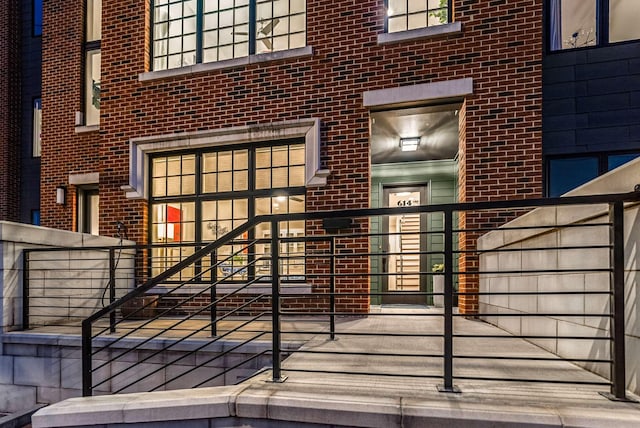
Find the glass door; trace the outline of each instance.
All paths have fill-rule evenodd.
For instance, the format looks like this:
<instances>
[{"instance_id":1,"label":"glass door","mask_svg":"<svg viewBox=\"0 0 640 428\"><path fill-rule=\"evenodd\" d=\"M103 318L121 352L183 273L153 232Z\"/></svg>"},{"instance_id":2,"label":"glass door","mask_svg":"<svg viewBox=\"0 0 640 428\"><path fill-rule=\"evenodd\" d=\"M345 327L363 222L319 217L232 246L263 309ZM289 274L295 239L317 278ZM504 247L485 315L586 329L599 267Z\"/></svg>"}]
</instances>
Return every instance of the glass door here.
<instances>
[{"instance_id":1,"label":"glass door","mask_svg":"<svg viewBox=\"0 0 640 428\"><path fill-rule=\"evenodd\" d=\"M425 214L402 214L385 217L383 224L385 236L384 247L383 270L388 273L383 278L383 292L393 294L383 295L382 304L426 304L426 296L416 294L426 291L426 277L419 273L425 271L427 257L423 254L426 250L426 235L420 232L426 230ZM425 204L426 186L416 186L414 187L404 187L384 188L385 207L405 207Z\"/></svg>"}]
</instances>

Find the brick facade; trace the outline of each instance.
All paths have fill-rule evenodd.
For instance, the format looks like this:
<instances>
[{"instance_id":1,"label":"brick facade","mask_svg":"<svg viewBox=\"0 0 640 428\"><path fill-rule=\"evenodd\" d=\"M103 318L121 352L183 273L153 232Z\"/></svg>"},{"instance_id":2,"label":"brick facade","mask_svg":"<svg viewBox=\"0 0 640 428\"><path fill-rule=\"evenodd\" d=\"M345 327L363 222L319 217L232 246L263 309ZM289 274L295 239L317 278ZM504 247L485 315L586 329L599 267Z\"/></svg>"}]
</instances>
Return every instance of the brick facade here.
<instances>
[{"instance_id":1,"label":"brick facade","mask_svg":"<svg viewBox=\"0 0 640 428\"><path fill-rule=\"evenodd\" d=\"M20 159L20 40L20 3L16 0L0 0L0 8L3 12L0 18L0 160L0 220L19 221Z\"/></svg>"},{"instance_id":2,"label":"brick facade","mask_svg":"<svg viewBox=\"0 0 640 428\"><path fill-rule=\"evenodd\" d=\"M466 98L461 116L459 197L462 202L540 196L542 191L541 120L542 0L454 0L454 20L463 24L461 33L426 39L378 45L377 36L384 31L384 1L307 1L307 46L314 48L311 56L245 65L223 70L141 81L138 74L149 71L150 2L134 0L103 0L101 130L78 134L74 128L74 112L81 109L82 9L79 2L68 0L45 1L43 88L44 116L42 162L42 225L67 229L74 228L74 212L71 198L65 206L55 205L55 186L67 183L69 173L100 172L101 234L115 236L115 222L125 222L129 238L144 243L147 238L147 202L127 199L121 187L129 183L129 142L132 138L317 117L321 118L321 160L323 167L332 170L326 186L307 190L307 211L369 207L370 182L369 145L369 112L363 105L363 93L367 91L473 77L474 93ZM475 227L487 221L471 213L459 219L463 227ZM472 311L477 308L475 300L461 299L461 310ZM368 308L368 299L354 299L354 309ZM368 263L355 261L355 270L368 271ZM368 242L355 240L352 246L366 250ZM475 289L475 283L461 283L462 291ZM468 267L477 262L469 258L461 263ZM346 281L338 288L354 286Z\"/></svg>"}]
</instances>

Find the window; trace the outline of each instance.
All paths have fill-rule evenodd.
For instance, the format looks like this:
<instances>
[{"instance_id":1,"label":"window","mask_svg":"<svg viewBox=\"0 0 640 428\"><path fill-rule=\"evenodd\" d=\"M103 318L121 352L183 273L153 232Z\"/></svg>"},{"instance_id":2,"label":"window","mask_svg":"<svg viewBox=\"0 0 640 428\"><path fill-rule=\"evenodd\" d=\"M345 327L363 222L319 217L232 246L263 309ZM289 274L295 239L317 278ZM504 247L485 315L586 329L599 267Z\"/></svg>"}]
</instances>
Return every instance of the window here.
<instances>
[{"instance_id":1,"label":"window","mask_svg":"<svg viewBox=\"0 0 640 428\"><path fill-rule=\"evenodd\" d=\"M451 22L450 10L450 0L387 0L387 18L386 27L388 33L400 32L410 30L444 24Z\"/></svg>"},{"instance_id":2,"label":"window","mask_svg":"<svg viewBox=\"0 0 640 428\"><path fill-rule=\"evenodd\" d=\"M101 39L101 15L102 13L101 0L87 0L86 5L85 39L84 48L85 53L84 64L84 125L89 126L98 125L100 116L101 76L101 53L100 49Z\"/></svg>"},{"instance_id":3,"label":"window","mask_svg":"<svg viewBox=\"0 0 640 428\"><path fill-rule=\"evenodd\" d=\"M31 210L31 224L39 226L40 224L40 210Z\"/></svg>"},{"instance_id":4,"label":"window","mask_svg":"<svg viewBox=\"0 0 640 428\"><path fill-rule=\"evenodd\" d=\"M306 0L220 0L216 1L176 0L155 0L153 11L153 70L169 69L192 65L196 63L221 61L256 54L299 48L306 46Z\"/></svg>"},{"instance_id":5,"label":"window","mask_svg":"<svg viewBox=\"0 0 640 428\"><path fill-rule=\"evenodd\" d=\"M100 69L101 65L101 53L99 49L97 50L91 50L86 53L85 62L85 85L84 89L85 97L85 125L90 126L99 124L100 114L100 77L101 73Z\"/></svg>"},{"instance_id":6,"label":"window","mask_svg":"<svg viewBox=\"0 0 640 428\"><path fill-rule=\"evenodd\" d=\"M292 142L270 146L221 148L216 150L203 150L199 152L156 156L151 159L151 242L156 244L183 243L188 245L153 248L152 274L156 275L194 252L197 243L214 241L257 215L276 213L305 212L305 168L305 144ZM255 251L251 254L243 250L242 245L232 245L222 248L218 253L219 261L230 257L229 266L222 266L218 276L223 277L234 265L245 264L249 258L256 258L269 252L269 244L262 243L255 246ZM282 261L283 273L291 278L304 275L304 264L299 259L289 258ZM280 227L280 236L295 237L304 235L304 222L285 222ZM270 267L265 258L233 278L245 278L250 275L269 275ZM270 237L270 225L261 225L249 233L246 238L266 239ZM281 249L290 255L304 252L304 244L288 243ZM194 273L195 267L181 272L183 280Z\"/></svg>"},{"instance_id":7,"label":"window","mask_svg":"<svg viewBox=\"0 0 640 428\"><path fill-rule=\"evenodd\" d=\"M640 13L640 3L636 0L549 0L549 39L551 51L601 45L629 40L640 39L640 26L637 25L636 18Z\"/></svg>"},{"instance_id":8,"label":"window","mask_svg":"<svg viewBox=\"0 0 640 428\"><path fill-rule=\"evenodd\" d=\"M41 129L42 125L42 103L40 98L36 98L33 102L33 121L32 128L33 126L32 149L32 157L41 157L41 141L42 133Z\"/></svg>"},{"instance_id":9,"label":"window","mask_svg":"<svg viewBox=\"0 0 640 428\"><path fill-rule=\"evenodd\" d=\"M77 210L78 208L77 216L78 220L77 225L77 231L94 235L99 235L99 195L98 188L94 186L88 187L79 187L77 193Z\"/></svg>"},{"instance_id":10,"label":"window","mask_svg":"<svg viewBox=\"0 0 640 428\"><path fill-rule=\"evenodd\" d=\"M557 197L583 184L636 158L640 155L639 153L628 153L618 154L598 153L593 155L583 156L550 158L547 162L547 195L550 197Z\"/></svg>"},{"instance_id":11,"label":"window","mask_svg":"<svg viewBox=\"0 0 640 428\"><path fill-rule=\"evenodd\" d=\"M42 16L42 0L33 0L32 4L33 10L33 36L37 37L42 35L42 23L43 25Z\"/></svg>"}]
</instances>

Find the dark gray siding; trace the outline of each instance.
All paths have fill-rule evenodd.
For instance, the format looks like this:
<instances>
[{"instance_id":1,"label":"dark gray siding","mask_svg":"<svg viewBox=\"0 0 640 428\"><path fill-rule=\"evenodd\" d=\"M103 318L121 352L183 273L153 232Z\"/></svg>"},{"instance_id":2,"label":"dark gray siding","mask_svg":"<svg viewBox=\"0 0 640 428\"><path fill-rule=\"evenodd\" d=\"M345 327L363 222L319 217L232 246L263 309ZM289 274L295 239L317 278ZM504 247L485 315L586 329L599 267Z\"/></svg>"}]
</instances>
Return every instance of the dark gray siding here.
<instances>
[{"instance_id":1,"label":"dark gray siding","mask_svg":"<svg viewBox=\"0 0 640 428\"><path fill-rule=\"evenodd\" d=\"M31 223L31 211L39 209L40 189L40 158L33 158L32 153L33 123L33 100L41 96L41 37L33 37L32 0L22 0L21 21L22 26L21 47L22 65L21 76L21 108L22 112L21 137L21 182L20 221L26 223Z\"/></svg>"},{"instance_id":2,"label":"dark gray siding","mask_svg":"<svg viewBox=\"0 0 640 428\"><path fill-rule=\"evenodd\" d=\"M612 46L554 53L546 55L543 61L543 152L546 156L629 150L640 150L640 41Z\"/></svg>"}]
</instances>

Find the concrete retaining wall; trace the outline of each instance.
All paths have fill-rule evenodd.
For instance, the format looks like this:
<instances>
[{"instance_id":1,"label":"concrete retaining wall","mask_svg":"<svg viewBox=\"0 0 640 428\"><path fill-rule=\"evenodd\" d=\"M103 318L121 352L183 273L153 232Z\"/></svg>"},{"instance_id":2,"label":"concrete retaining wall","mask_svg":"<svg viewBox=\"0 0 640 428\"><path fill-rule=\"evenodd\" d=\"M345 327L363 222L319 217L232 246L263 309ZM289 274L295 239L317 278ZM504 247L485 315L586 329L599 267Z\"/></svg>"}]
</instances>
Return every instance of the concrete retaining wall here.
<instances>
[{"instance_id":1,"label":"concrete retaining wall","mask_svg":"<svg viewBox=\"0 0 640 428\"><path fill-rule=\"evenodd\" d=\"M149 390L169 380L166 386L159 387L158 391L189 388L220 373L224 367L232 367L252 355L269 347L269 343L247 345L214 361L208 361L237 344L231 341L215 343L189 355L190 351L205 344L199 340L187 340L177 345L171 350L149 358L158 349L167 345L169 339L154 339L131 352L132 347L139 344L142 339L127 338L112 346L94 359L94 384L122 372L123 373L97 387L95 395L109 394L154 371L152 376L121 392L137 392ZM32 407L37 403L54 403L68 398L82 396L81 347L81 338L77 335L11 332L2 336L4 355L0 356L0 411L14 412ZM252 375L262 367L270 365L270 356L263 356L206 383L202 387L234 384ZM102 338L94 341L94 349L104 346L111 340ZM125 352L124 356L98 369L103 362ZM164 363L179 360L170 367L164 369ZM134 369L126 370L137 362L143 362ZM175 376L189 372L184 376L171 381ZM203 363L207 363L205 367L193 368Z\"/></svg>"},{"instance_id":2,"label":"concrete retaining wall","mask_svg":"<svg viewBox=\"0 0 640 428\"><path fill-rule=\"evenodd\" d=\"M551 207L537 209L504 226L515 227L549 225L549 228L530 230L499 230L484 235L478 242L478 248L485 253L480 256L480 271L524 271L572 269L579 272L563 273L534 273L482 274L480 282L480 292L504 292L513 293L533 291L539 292L568 291L583 292L608 291L610 286L609 272L586 272L587 269L609 268L609 248L573 249L562 250L557 247L609 245L609 228L605 226L570 228L550 227L557 224L585 225L608 222L608 206L587 207ZM607 295L589 294L557 295L519 296L511 295L481 296L480 301L480 313L502 315L481 317L513 334L525 335L608 337L609 321L606 317L590 317L583 314L609 314L609 299ZM635 205L625 208L625 296L627 387L636 393L640 392L640 299L638 291L640 260L640 209ZM630 192L640 181L640 161L634 161L567 194L572 196L624 192ZM593 340L545 339L531 341L546 349L566 358L606 359L610 357L608 340ZM584 363L580 365L606 377L609 376L609 364ZM520 314L560 313L568 316L540 317L522 317ZM530 249L527 251L491 252L498 249Z\"/></svg>"},{"instance_id":3,"label":"concrete retaining wall","mask_svg":"<svg viewBox=\"0 0 640 428\"><path fill-rule=\"evenodd\" d=\"M37 318L37 311L32 311L35 323L50 323L73 315L84 316L92 314L99 303L99 298L108 280L108 258L106 253L101 251L41 253L31 265L32 274L30 295L34 296L32 306L40 308L41 314L50 316ZM30 248L73 247L77 248L117 246L120 241L114 238L103 237L8 222L0 222L0 323L0 333L22 329L23 265L23 250ZM133 287L133 260L129 257L123 257L119 265L119 285L121 294ZM74 308L82 308L77 314L73 314ZM128 240L124 245L133 245Z\"/></svg>"}]
</instances>

